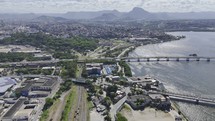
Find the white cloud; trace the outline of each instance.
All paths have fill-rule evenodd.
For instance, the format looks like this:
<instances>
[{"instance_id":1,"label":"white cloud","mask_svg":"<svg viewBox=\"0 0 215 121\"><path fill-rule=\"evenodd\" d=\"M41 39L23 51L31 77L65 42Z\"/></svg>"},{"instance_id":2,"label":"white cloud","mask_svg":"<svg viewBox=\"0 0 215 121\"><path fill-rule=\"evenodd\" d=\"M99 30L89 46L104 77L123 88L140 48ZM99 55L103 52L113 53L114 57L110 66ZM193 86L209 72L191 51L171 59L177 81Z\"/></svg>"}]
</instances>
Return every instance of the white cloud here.
<instances>
[{"instance_id":1,"label":"white cloud","mask_svg":"<svg viewBox=\"0 0 215 121\"><path fill-rule=\"evenodd\" d=\"M90 11L107 10L111 10L116 9L120 11L128 11L132 9L134 7L141 7L149 11L156 12L185 12L190 11L188 12L195 11L215 11L215 0L0 0L0 12L5 12L3 13L12 12L36 12L49 13L75 11Z\"/></svg>"}]
</instances>

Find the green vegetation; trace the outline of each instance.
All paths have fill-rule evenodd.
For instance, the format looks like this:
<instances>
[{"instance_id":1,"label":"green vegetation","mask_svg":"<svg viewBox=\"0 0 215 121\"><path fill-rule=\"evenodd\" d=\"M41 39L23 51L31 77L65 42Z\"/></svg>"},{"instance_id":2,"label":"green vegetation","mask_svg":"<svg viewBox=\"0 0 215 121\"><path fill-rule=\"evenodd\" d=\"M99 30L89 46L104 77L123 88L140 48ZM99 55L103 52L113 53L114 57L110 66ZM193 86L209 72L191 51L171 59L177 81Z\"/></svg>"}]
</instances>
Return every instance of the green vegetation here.
<instances>
[{"instance_id":1,"label":"green vegetation","mask_svg":"<svg viewBox=\"0 0 215 121\"><path fill-rule=\"evenodd\" d=\"M77 67L77 62L73 61L69 61L65 62L61 62L57 64L63 68L61 74L62 78L75 78L76 77Z\"/></svg>"},{"instance_id":2,"label":"green vegetation","mask_svg":"<svg viewBox=\"0 0 215 121\"><path fill-rule=\"evenodd\" d=\"M122 109L129 111L131 111L131 108L126 104L124 104Z\"/></svg>"},{"instance_id":3,"label":"green vegetation","mask_svg":"<svg viewBox=\"0 0 215 121\"><path fill-rule=\"evenodd\" d=\"M46 121L48 119L49 115L49 110L45 110L45 112L44 110L40 118L40 121Z\"/></svg>"},{"instance_id":4,"label":"green vegetation","mask_svg":"<svg viewBox=\"0 0 215 121\"><path fill-rule=\"evenodd\" d=\"M60 98L60 97L62 93L67 91L71 89L72 83L72 81L70 80L66 80L65 82L60 85L60 88L56 94L55 93L54 99L56 99Z\"/></svg>"},{"instance_id":5,"label":"green vegetation","mask_svg":"<svg viewBox=\"0 0 215 121\"><path fill-rule=\"evenodd\" d=\"M111 121L111 118L109 113L108 115L104 117L104 120L107 121Z\"/></svg>"},{"instance_id":6,"label":"green vegetation","mask_svg":"<svg viewBox=\"0 0 215 121\"><path fill-rule=\"evenodd\" d=\"M138 106L144 103L145 102L144 99L137 99L137 101L135 102L137 106Z\"/></svg>"},{"instance_id":7,"label":"green vegetation","mask_svg":"<svg viewBox=\"0 0 215 121\"><path fill-rule=\"evenodd\" d=\"M119 65L124 68L124 70L125 76L132 77L132 73L130 68L128 64L126 62L122 61L121 62L120 60Z\"/></svg>"},{"instance_id":8,"label":"green vegetation","mask_svg":"<svg viewBox=\"0 0 215 121\"><path fill-rule=\"evenodd\" d=\"M81 74L82 77L87 78L88 76L88 74L86 70L86 66L84 66Z\"/></svg>"},{"instance_id":9,"label":"green vegetation","mask_svg":"<svg viewBox=\"0 0 215 121\"><path fill-rule=\"evenodd\" d=\"M55 101L51 98L46 98L45 102L46 100L46 102L43 108L43 110L47 110L50 106L51 107L54 102Z\"/></svg>"},{"instance_id":10,"label":"green vegetation","mask_svg":"<svg viewBox=\"0 0 215 121\"><path fill-rule=\"evenodd\" d=\"M98 93L101 95L103 95L103 90L101 88Z\"/></svg>"},{"instance_id":11,"label":"green vegetation","mask_svg":"<svg viewBox=\"0 0 215 121\"><path fill-rule=\"evenodd\" d=\"M88 80L86 81L88 86L89 92L94 93L98 92L97 91L95 85L93 85L92 81Z\"/></svg>"},{"instance_id":12,"label":"green vegetation","mask_svg":"<svg viewBox=\"0 0 215 121\"><path fill-rule=\"evenodd\" d=\"M46 60L50 60L50 58L36 57L32 56L34 55L32 54L25 59L28 61L33 61Z\"/></svg>"},{"instance_id":13,"label":"green vegetation","mask_svg":"<svg viewBox=\"0 0 215 121\"><path fill-rule=\"evenodd\" d=\"M49 110L48 110L53 104L55 100L51 98L46 98L45 102L46 100L44 107L43 108L43 112L41 116L40 121L46 121L49 116Z\"/></svg>"},{"instance_id":14,"label":"green vegetation","mask_svg":"<svg viewBox=\"0 0 215 121\"><path fill-rule=\"evenodd\" d=\"M42 72L43 75L51 75L53 71L53 69L43 69Z\"/></svg>"},{"instance_id":15,"label":"green vegetation","mask_svg":"<svg viewBox=\"0 0 215 121\"><path fill-rule=\"evenodd\" d=\"M10 53L0 53L0 62L18 62L22 61L27 58L32 58L33 56L34 55L24 53L20 53L14 52L16 53L12 53L8 52Z\"/></svg>"},{"instance_id":16,"label":"green vegetation","mask_svg":"<svg viewBox=\"0 0 215 121\"><path fill-rule=\"evenodd\" d=\"M127 44L126 46L124 46L117 48L113 50L107 50L107 51L104 56L107 57L116 57L122 53L126 48L128 48Z\"/></svg>"},{"instance_id":17,"label":"green vegetation","mask_svg":"<svg viewBox=\"0 0 215 121\"><path fill-rule=\"evenodd\" d=\"M92 101L87 101L88 108L89 110L93 109L94 105L93 105Z\"/></svg>"},{"instance_id":18,"label":"green vegetation","mask_svg":"<svg viewBox=\"0 0 215 121\"><path fill-rule=\"evenodd\" d=\"M107 87L106 92L107 97L111 97L110 98L113 102L114 98L115 96L116 98L116 94L118 87L115 85L111 85Z\"/></svg>"},{"instance_id":19,"label":"green vegetation","mask_svg":"<svg viewBox=\"0 0 215 121\"><path fill-rule=\"evenodd\" d=\"M94 106L92 102L92 101L87 100L87 121L90 121L90 110L94 108ZM88 92L84 93L84 98L87 99L88 97L88 93L86 93Z\"/></svg>"},{"instance_id":20,"label":"green vegetation","mask_svg":"<svg viewBox=\"0 0 215 121\"><path fill-rule=\"evenodd\" d=\"M83 70L83 66L85 65L79 64L77 65L76 78L81 78Z\"/></svg>"},{"instance_id":21,"label":"green vegetation","mask_svg":"<svg viewBox=\"0 0 215 121\"><path fill-rule=\"evenodd\" d=\"M102 103L106 108L108 111L112 108L110 107L112 103L111 99L109 98L111 97L105 97L103 101L102 102Z\"/></svg>"},{"instance_id":22,"label":"green vegetation","mask_svg":"<svg viewBox=\"0 0 215 121\"><path fill-rule=\"evenodd\" d=\"M135 51L135 47L133 47L131 48L122 55L122 57L127 57L131 51L132 52L134 49Z\"/></svg>"},{"instance_id":23,"label":"green vegetation","mask_svg":"<svg viewBox=\"0 0 215 121\"><path fill-rule=\"evenodd\" d=\"M128 121L126 117L124 117L121 113L117 113L116 117L116 121Z\"/></svg>"},{"instance_id":24,"label":"green vegetation","mask_svg":"<svg viewBox=\"0 0 215 121\"><path fill-rule=\"evenodd\" d=\"M101 60L98 59L94 60L90 59L92 60L86 60L86 63L97 63L110 64L116 64L116 62L117 61L113 60L99 59Z\"/></svg>"},{"instance_id":25,"label":"green vegetation","mask_svg":"<svg viewBox=\"0 0 215 121\"><path fill-rule=\"evenodd\" d=\"M41 74L42 70L39 68L20 68L15 71L17 74Z\"/></svg>"},{"instance_id":26,"label":"green vegetation","mask_svg":"<svg viewBox=\"0 0 215 121\"><path fill-rule=\"evenodd\" d=\"M46 101L45 106L44 106L42 115L40 119L40 121L46 121L49 116L49 110L52 105L53 107L53 104L59 99L57 98L61 98L60 97L63 92L69 91L67 90L71 89L72 81L70 80L69 80L65 81L65 82L61 84L60 88L53 98L47 98Z\"/></svg>"},{"instance_id":27,"label":"green vegetation","mask_svg":"<svg viewBox=\"0 0 215 121\"><path fill-rule=\"evenodd\" d=\"M128 95L140 95L144 93L142 90L134 88L131 88L131 93Z\"/></svg>"},{"instance_id":28,"label":"green vegetation","mask_svg":"<svg viewBox=\"0 0 215 121\"><path fill-rule=\"evenodd\" d=\"M54 58L63 59L75 59L78 57L68 52L55 52L53 55Z\"/></svg>"},{"instance_id":29,"label":"green vegetation","mask_svg":"<svg viewBox=\"0 0 215 121\"><path fill-rule=\"evenodd\" d=\"M31 34L19 33L15 33L17 34L13 34L10 38L6 38L2 40L0 40L0 43L5 45L9 44L24 45L30 45L35 47L40 48L43 50L46 50L54 52L62 52L69 51L72 49L73 49L79 52L84 52L87 50L93 50L97 48L97 45L98 41L84 38L77 37L66 39L53 37L53 36L41 33Z\"/></svg>"},{"instance_id":30,"label":"green vegetation","mask_svg":"<svg viewBox=\"0 0 215 121\"><path fill-rule=\"evenodd\" d=\"M75 99L75 98L77 95L76 90L77 92L77 88L78 87L74 86L73 85L72 90L66 100L66 105L62 114L61 121L68 121L69 120L68 117L69 119L69 114L73 105L73 103Z\"/></svg>"},{"instance_id":31,"label":"green vegetation","mask_svg":"<svg viewBox=\"0 0 215 121\"><path fill-rule=\"evenodd\" d=\"M17 74L40 74L47 75L51 75L53 71L53 69L45 69L35 68L31 68L25 67L27 68L20 68L15 71Z\"/></svg>"},{"instance_id":32,"label":"green vegetation","mask_svg":"<svg viewBox=\"0 0 215 121\"><path fill-rule=\"evenodd\" d=\"M1 56L0 61L1 62L18 62L22 61L26 59L28 61L35 61L42 60L46 60L48 59L38 58L34 57L34 55L29 53L15 52L9 52L7 53L0 53L0 58Z\"/></svg>"}]
</instances>

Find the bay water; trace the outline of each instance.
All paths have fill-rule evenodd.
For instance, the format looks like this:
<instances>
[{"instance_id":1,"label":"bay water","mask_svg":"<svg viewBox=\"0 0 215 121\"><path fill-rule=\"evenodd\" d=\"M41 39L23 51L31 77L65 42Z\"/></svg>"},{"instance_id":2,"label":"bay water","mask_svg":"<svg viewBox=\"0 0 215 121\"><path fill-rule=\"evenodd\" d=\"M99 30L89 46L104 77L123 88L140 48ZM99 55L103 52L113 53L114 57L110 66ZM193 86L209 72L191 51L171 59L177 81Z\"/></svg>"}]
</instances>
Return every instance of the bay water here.
<instances>
[{"instance_id":1,"label":"bay water","mask_svg":"<svg viewBox=\"0 0 215 121\"><path fill-rule=\"evenodd\" d=\"M140 76L149 75L159 80L164 84L168 91L205 97L215 98L215 61L208 62L205 60L200 60L199 62L195 61L185 62L187 61L178 61L180 62L175 61L163 62L165 61L159 62L130 62L129 64L132 70L133 76ZM199 56L215 57L215 32L173 32L167 34L178 35L185 35L187 38L175 41L156 44L141 46L137 48L128 55L131 57L135 57L142 56L146 57L149 56L188 56L191 54L196 54ZM177 102L181 110L186 116L190 121L215 121L215 107L208 107L191 104L179 102Z\"/></svg>"}]
</instances>

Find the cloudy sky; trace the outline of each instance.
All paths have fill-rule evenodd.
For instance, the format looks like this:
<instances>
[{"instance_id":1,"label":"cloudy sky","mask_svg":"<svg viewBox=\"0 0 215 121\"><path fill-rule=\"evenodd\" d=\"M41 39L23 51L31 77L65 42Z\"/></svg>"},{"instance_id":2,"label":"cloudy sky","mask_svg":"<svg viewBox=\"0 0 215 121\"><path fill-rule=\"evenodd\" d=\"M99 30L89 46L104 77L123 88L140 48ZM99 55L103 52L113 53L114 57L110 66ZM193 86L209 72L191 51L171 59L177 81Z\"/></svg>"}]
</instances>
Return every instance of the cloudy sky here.
<instances>
[{"instance_id":1,"label":"cloudy sky","mask_svg":"<svg viewBox=\"0 0 215 121\"><path fill-rule=\"evenodd\" d=\"M15 12L22 13L27 13L31 12L36 13L64 13L70 11L90 11L107 10L111 10L115 9L121 11L129 11L134 7L141 7L148 11L153 12L189 12L210 11L215 11L215 0L0 0L0 13L11 13Z\"/></svg>"}]
</instances>

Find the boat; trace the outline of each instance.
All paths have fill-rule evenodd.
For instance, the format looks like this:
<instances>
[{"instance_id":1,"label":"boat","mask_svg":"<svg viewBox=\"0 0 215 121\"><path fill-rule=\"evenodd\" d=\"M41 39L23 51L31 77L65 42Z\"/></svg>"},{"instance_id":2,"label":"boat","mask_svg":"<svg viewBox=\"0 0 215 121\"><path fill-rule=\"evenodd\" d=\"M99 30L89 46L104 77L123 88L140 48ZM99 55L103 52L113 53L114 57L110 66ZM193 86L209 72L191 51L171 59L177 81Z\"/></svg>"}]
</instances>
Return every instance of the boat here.
<instances>
[{"instance_id":1,"label":"boat","mask_svg":"<svg viewBox=\"0 0 215 121\"><path fill-rule=\"evenodd\" d=\"M195 54L189 54L189 56L197 57L199 55Z\"/></svg>"}]
</instances>

